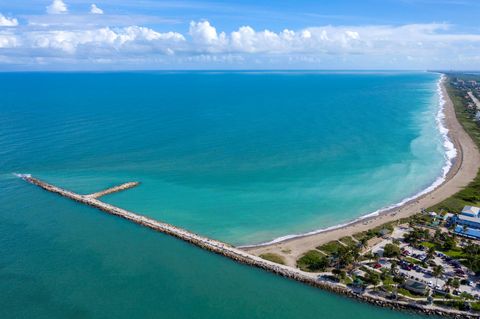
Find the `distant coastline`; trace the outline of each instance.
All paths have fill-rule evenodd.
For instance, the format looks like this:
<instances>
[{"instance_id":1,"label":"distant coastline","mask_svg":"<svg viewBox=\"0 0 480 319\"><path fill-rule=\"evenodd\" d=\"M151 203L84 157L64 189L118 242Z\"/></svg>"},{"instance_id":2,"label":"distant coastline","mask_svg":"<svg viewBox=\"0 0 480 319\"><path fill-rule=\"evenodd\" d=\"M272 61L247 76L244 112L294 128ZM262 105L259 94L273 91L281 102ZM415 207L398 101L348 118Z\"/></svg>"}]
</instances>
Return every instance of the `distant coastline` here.
<instances>
[{"instance_id":1,"label":"distant coastline","mask_svg":"<svg viewBox=\"0 0 480 319\"><path fill-rule=\"evenodd\" d=\"M350 222L301 234L286 235L265 243L255 245L241 246L241 248L257 255L270 252L279 253L286 250L291 251L286 258L288 265L293 265L300 254L320 244L359 232L364 231L388 222L410 216L438 203L454 194L473 180L480 166L480 154L477 147L457 120L453 104L447 92L445 85L446 76L442 74L438 82L439 108L436 118L439 130L444 139L445 155L446 161L441 174L430 186L413 196L405 199L398 203L358 218Z\"/></svg>"}]
</instances>

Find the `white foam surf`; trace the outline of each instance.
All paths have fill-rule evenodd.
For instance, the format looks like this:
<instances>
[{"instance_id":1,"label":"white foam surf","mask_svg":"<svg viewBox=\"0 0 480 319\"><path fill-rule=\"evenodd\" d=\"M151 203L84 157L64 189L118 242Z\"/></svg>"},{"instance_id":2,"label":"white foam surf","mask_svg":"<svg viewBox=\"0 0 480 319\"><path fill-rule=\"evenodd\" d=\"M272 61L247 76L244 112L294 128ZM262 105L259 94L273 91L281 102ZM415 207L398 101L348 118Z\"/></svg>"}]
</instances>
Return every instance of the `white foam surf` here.
<instances>
[{"instance_id":1,"label":"white foam surf","mask_svg":"<svg viewBox=\"0 0 480 319\"><path fill-rule=\"evenodd\" d=\"M445 162L442 168L442 172L431 185L412 196L405 198L399 202L382 208L370 213L361 216L355 219L345 223L319 229L304 233L287 235L276 238L270 241L252 245L246 245L240 246L240 248L257 247L273 244L295 238L309 236L345 227L363 220L378 216L382 213L389 211L402 206L424 195L429 193L437 188L445 182L448 174L452 167L457 156L457 150L454 145L449 136L449 131L445 123L445 110L446 100L442 88L442 84L446 79L445 75L442 74L437 84L438 106L436 117L437 128L442 136L443 142Z\"/></svg>"},{"instance_id":2,"label":"white foam surf","mask_svg":"<svg viewBox=\"0 0 480 319\"><path fill-rule=\"evenodd\" d=\"M13 175L19 178L24 179L30 178L33 176L30 174L25 174L17 173L13 173Z\"/></svg>"}]
</instances>

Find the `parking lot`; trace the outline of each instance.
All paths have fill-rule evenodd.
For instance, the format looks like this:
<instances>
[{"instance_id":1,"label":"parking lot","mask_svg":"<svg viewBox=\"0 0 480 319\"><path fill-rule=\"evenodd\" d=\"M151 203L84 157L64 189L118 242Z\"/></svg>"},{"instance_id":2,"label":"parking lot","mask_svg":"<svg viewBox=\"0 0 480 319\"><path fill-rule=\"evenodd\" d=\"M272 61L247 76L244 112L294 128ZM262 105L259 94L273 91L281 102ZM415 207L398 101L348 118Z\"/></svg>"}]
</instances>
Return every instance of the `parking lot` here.
<instances>
[{"instance_id":1,"label":"parking lot","mask_svg":"<svg viewBox=\"0 0 480 319\"><path fill-rule=\"evenodd\" d=\"M448 287L452 294L458 295L464 292L472 295L480 300L480 287L477 286L478 278L464 266L457 261L439 252L436 253L429 263L433 262L437 265L443 266L443 274L438 278L433 277L433 267L429 265L425 268L419 265L427 256L427 249L422 250L412 247L403 241L403 234L409 230L405 228L396 228L390 237L372 247L372 253L382 256L385 245L394 241L394 239L400 240L400 246L404 259L398 263L397 269L404 277L416 280L424 283L434 290L438 293L444 293ZM390 259L381 257L377 265L373 267L379 271L383 269L391 269L391 264ZM446 286L447 278L456 278L468 284L461 284L458 289Z\"/></svg>"}]
</instances>

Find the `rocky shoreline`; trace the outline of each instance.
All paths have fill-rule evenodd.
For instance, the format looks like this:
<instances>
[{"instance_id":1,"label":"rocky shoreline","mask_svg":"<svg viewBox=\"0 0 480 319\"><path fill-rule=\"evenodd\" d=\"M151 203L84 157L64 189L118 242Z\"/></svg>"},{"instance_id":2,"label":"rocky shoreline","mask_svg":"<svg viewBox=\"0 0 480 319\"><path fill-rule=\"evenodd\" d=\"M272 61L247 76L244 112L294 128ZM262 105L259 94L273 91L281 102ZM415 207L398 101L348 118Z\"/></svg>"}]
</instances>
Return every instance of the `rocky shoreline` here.
<instances>
[{"instance_id":1,"label":"rocky shoreline","mask_svg":"<svg viewBox=\"0 0 480 319\"><path fill-rule=\"evenodd\" d=\"M32 184L54 193L101 210L110 214L115 215L152 229L178 238L204 249L229 258L237 262L256 267L305 284L349 297L378 306L398 310L405 310L418 312L428 315L432 315L447 316L453 318L480 318L480 313L476 313L451 309L447 309L432 305L423 305L412 301L390 300L377 296L366 293L358 293L342 284L331 282L324 279L318 278L318 275L305 272L295 268L268 261L228 244L193 233L187 230L140 215L103 202L89 195L81 195L55 186L47 183L28 175L18 175L24 180Z\"/></svg>"}]
</instances>

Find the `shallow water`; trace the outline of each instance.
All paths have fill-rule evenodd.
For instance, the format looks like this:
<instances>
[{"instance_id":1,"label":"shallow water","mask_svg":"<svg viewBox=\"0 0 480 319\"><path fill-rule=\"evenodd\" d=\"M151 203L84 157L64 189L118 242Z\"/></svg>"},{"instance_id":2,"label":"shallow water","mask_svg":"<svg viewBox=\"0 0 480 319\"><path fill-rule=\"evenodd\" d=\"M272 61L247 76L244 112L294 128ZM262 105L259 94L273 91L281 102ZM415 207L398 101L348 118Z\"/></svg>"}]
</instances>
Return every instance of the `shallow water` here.
<instances>
[{"instance_id":1,"label":"shallow water","mask_svg":"<svg viewBox=\"0 0 480 319\"><path fill-rule=\"evenodd\" d=\"M436 126L435 117L438 107L436 88L437 75L428 73L248 73L182 73L157 73L1 74L0 161L1 173L7 176L12 172L30 173L80 192L92 192L114 184L136 179L143 184L138 188L106 197L107 201L233 244L257 243L288 234L305 232L342 223L402 200L429 186L440 174L445 161L441 137Z\"/></svg>"},{"instance_id":2,"label":"shallow water","mask_svg":"<svg viewBox=\"0 0 480 319\"><path fill-rule=\"evenodd\" d=\"M407 314L380 309L319 290L246 266L237 264L225 258L209 253L180 241L79 204L38 189L17 179L11 179L2 183L0 197L0 297L0 319L111 318L297 318L308 317L331 318L387 318L391 319L410 318ZM5 196L6 191L11 197Z\"/></svg>"},{"instance_id":3,"label":"shallow water","mask_svg":"<svg viewBox=\"0 0 480 319\"><path fill-rule=\"evenodd\" d=\"M431 74L387 73L375 74L271 73L172 73L36 74L0 74L0 238L0 318L340 318L406 318L412 315L380 309L293 282L206 252L177 240L43 191L13 176L12 172L30 173L78 192L92 192L114 184L135 180L143 182L138 188L105 197L107 201L204 234L235 243L258 242L289 233L333 225L395 202L428 186L440 173L444 162L442 140L435 126L434 116L437 109L435 86L438 76Z\"/></svg>"}]
</instances>

